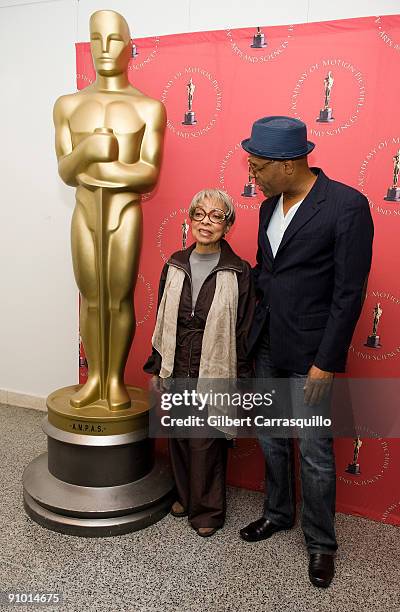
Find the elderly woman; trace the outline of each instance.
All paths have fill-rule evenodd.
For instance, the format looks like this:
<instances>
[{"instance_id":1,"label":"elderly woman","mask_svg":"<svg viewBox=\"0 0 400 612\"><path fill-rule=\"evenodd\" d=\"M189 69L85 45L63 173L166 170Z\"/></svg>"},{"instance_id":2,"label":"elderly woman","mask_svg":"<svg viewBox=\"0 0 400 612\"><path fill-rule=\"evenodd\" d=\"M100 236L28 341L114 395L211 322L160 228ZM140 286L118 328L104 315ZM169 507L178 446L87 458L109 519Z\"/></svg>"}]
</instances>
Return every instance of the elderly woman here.
<instances>
[{"instance_id":1,"label":"elderly woman","mask_svg":"<svg viewBox=\"0 0 400 612\"><path fill-rule=\"evenodd\" d=\"M235 254L225 239L235 220L235 211L229 196L220 190L211 189L201 191L194 196L189 209L190 226L194 242L189 248L174 253L163 267L160 281L158 314L152 342L153 350L144 367L145 371L163 379L171 377L197 379L251 377L253 368L247 358L246 341L254 310L255 302L250 265ZM212 536L224 523L226 507L225 482L228 441L216 432L213 438L170 438L169 445L171 465L176 484L177 500L172 506L171 515L178 517L187 516L191 525L201 537Z\"/></svg>"}]
</instances>

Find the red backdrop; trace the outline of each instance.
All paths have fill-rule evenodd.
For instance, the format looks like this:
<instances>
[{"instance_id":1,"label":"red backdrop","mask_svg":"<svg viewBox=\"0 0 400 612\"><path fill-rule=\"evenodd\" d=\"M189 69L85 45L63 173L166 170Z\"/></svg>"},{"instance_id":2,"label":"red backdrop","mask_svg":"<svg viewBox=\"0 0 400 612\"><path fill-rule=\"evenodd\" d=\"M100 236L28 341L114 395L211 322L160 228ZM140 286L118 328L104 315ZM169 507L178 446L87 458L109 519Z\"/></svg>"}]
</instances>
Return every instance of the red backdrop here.
<instances>
[{"instance_id":1,"label":"red backdrop","mask_svg":"<svg viewBox=\"0 0 400 612\"><path fill-rule=\"evenodd\" d=\"M139 276L135 296L137 330L126 371L127 383L144 385L148 382L141 368L150 351L150 340L155 320L158 280L162 265L172 252L181 248L181 226L187 216L188 205L195 192L206 187L218 187L227 191L233 199L237 210L237 222L229 238L236 251L253 264L255 260L258 212L262 197L246 198L241 195L247 176L247 156L238 143L249 135L254 119L268 115L292 115L305 121L316 147L310 158L311 165L322 167L327 175L360 189L369 199L376 228L373 263L365 306L354 336L349 357L349 374L360 377L397 377L400 361L400 319L399 255L400 203L385 201L384 197L393 180L393 157L400 148L400 16L376 17L278 27L262 27L268 46L258 49L251 47L256 28L194 33L135 40L139 54L129 63L130 82L147 94L164 102L168 116L163 166L156 191L143 198L144 239ZM387 523L400 524L399 440L372 439L364 437L359 457L361 475L350 475L345 471L353 456L353 440L347 439L336 440L338 510L370 517ZM264 475L262 454L255 440L241 440L230 458L229 481L233 485L262 490ZM95 78L89 43L77 43L77 89L85 88ZM330 69L334 78L330 103L335 121L329 123L316 122L324 101L324 79ZM373 310L378 301L383 311L379 326L382 347L376 350L365 347L366 338L372 332ZM197 121L195 126L182 125L187 105L187 83L191 77L195 86L193 105Z\"/></svg>"}]
</instances>

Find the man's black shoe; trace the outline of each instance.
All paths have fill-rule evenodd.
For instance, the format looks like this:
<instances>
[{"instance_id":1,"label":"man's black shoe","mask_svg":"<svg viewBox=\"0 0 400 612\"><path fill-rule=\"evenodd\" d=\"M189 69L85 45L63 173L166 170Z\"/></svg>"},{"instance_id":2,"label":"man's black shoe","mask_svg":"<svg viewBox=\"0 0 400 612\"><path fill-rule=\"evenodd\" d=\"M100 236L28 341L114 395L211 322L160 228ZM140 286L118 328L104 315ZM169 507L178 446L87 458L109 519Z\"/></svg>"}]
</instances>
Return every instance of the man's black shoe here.
<instances>
[{"instance_id":1,"label":"man's black shoe","mask_svg":"<svg viewBox=\"0 0 400 612\"><path fill-rule=\"evenodd\" d=\"M309 569L309 577L312 584L317 587L325 588L329 587L334 575L334 556L329 554L321 553L310 554Z\"/></svg>"},{"instance_id":2,"label":"man's black shoe","mask_svg":"<svg viewBox=\"0 0 400 612\"><path fill-rule=\"evenodd\" d=\"M281 527L273 523L268 519L261 517L261 518L251 523L247 526L240 530L240 537L244 540L250 542L254 542L263 540L267 539L277 532L283 530L291 528L289 527Z\"/></svg>"}]
</instances>

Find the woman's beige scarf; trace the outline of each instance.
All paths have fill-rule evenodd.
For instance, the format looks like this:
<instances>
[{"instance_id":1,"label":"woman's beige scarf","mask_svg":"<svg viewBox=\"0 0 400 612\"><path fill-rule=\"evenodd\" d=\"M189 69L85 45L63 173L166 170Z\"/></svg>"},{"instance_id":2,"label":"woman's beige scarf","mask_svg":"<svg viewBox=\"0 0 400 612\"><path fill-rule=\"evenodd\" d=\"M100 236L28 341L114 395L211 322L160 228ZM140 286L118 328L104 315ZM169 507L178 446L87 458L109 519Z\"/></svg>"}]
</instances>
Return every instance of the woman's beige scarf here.
<instances>
[{"instance_id":1,"label":"woman's beige scarf","mask_svg":"<svg viewBox=\"0 0 400 612\"><path fill-rule=\"evenodd\" d=\"M238 298L238 286L236 273L231 270L222 270L217 272L215 294L207 318L203 336L199 375L199 379L226 378L236 378L237 372L236 339L236 329ZM153 346L162 357L160 377L165 378L172 377L175 357L177 322L179 305L185 276L185 271L170 264L168 271L163 295L159 306L156 324L152 339Z\"/></svg>"}]
</instances>

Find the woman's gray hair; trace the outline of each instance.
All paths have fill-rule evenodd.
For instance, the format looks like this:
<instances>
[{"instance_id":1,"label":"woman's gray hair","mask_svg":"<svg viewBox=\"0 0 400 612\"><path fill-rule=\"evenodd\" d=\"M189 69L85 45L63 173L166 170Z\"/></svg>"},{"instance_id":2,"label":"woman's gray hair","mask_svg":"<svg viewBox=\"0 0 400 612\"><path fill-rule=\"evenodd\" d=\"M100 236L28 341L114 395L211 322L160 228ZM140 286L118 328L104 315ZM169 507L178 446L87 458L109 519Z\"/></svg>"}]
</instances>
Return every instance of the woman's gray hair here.
<instances>
[{"instance_id":1,"label":"woman's gray hair","mask_svg":"<svg viewBox=\"0 0 400 612\"><path fill-rule=\"evenodd\" d=\"M204 199L208 199L216 202L216 206L218 207L218 203L226 205L221 209L225 209L226 219L227 225L232 225L235 221L235 209L232 201L229 195L225 192L221 190L217 189L204 189L195 194L193 198L189 207L189 217L191 217L196 207L200 205Z\"/></svg>"}]
</instances>

